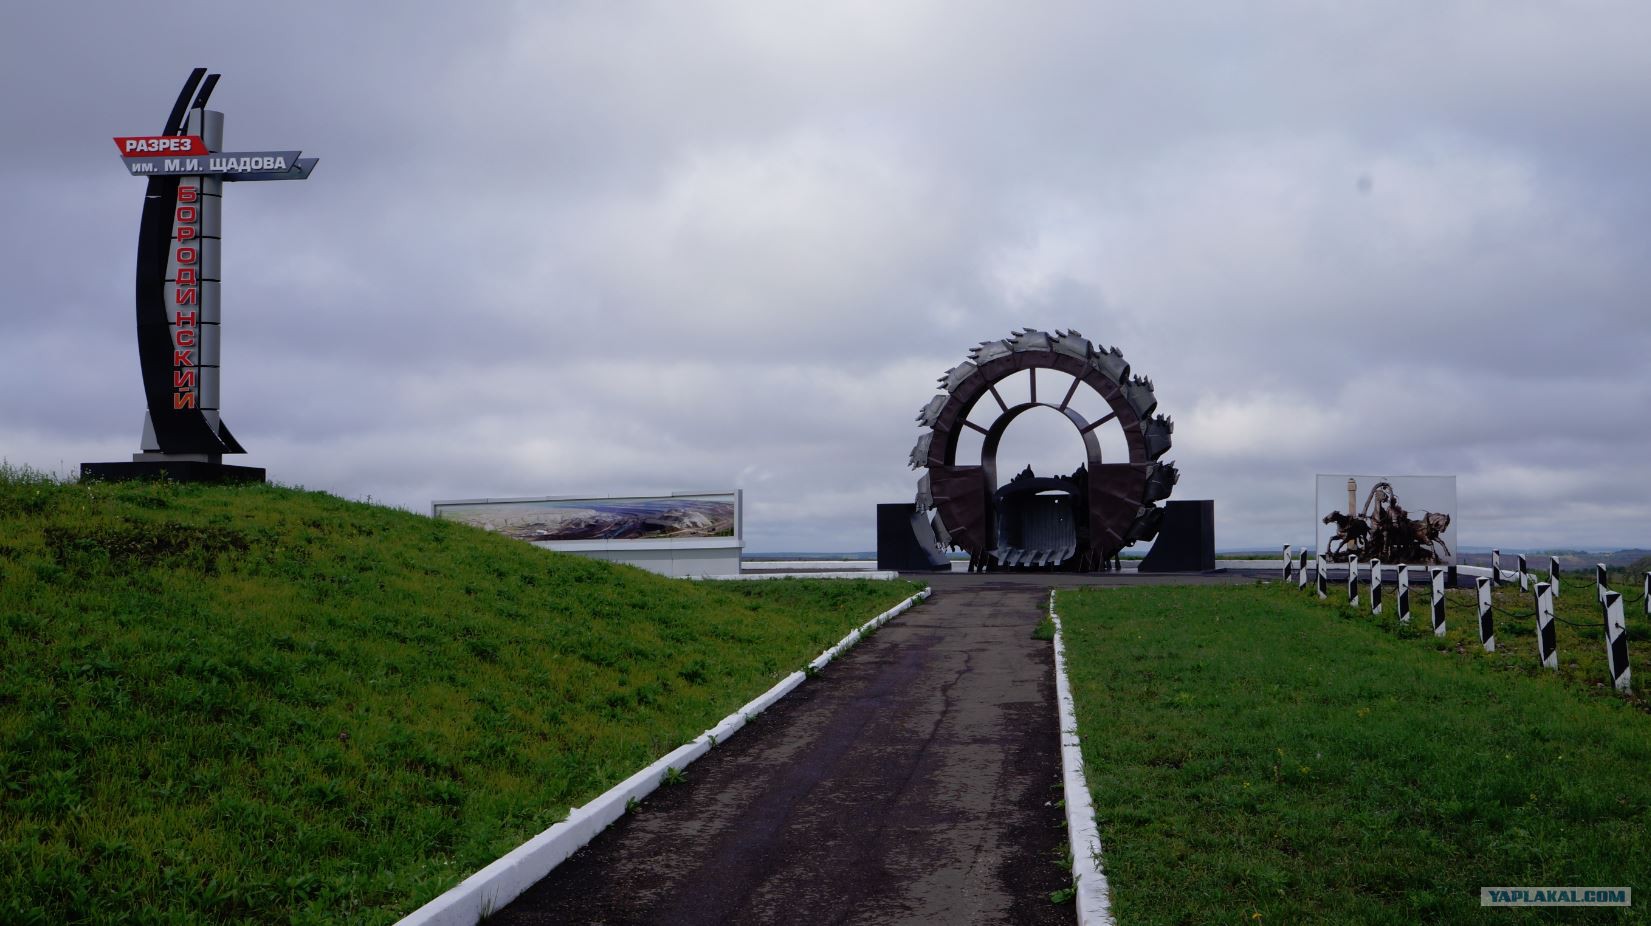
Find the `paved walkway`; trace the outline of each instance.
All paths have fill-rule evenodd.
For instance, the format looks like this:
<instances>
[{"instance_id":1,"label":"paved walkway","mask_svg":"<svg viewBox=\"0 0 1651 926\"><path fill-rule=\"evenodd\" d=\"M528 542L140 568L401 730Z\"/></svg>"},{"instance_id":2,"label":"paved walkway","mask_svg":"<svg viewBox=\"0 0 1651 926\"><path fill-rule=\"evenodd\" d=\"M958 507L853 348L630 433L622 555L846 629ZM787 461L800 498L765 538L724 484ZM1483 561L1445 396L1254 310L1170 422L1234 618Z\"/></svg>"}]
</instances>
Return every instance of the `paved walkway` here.
<instances>
[{"instance_id":1,"label":"paved walkway","mask_svg":"<svg viewBox=\"0 0 1651 926\"><path fill-rule=\"evenodd\" d=\"M688 770L685 784L666 787L490 920L488 925L544 923L618 924L813 923L873 924L1072 923L1072 906L1051 904L1048 894L1067 885L1069 875L1055 864L1064 839L1050 644L1030 636L1045 610L1048 577L1038 584L937 583L931 600L894 620Z\"/></svg>"}]
</instances>

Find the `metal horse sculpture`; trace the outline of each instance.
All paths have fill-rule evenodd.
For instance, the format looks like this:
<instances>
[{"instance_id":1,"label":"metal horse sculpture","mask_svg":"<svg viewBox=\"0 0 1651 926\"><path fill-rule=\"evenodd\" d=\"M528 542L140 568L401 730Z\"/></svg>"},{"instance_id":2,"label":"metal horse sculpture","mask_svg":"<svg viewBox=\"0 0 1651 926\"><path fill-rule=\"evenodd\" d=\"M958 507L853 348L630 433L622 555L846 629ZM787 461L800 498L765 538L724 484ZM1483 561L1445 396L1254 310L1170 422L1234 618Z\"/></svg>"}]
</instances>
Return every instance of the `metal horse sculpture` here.
<instances>
[{"instance_id":1,"label":"metal horse sculpture","mask_svg":"<svg viewBox=\"0 0 1651 926\"><path fill-rule=\"evenodd\" d=\"M1359 514L1352 515L1334 511L1322 519L1323 524L1336 524L1337 532L1327 545L1323 555L1327 560L1341 562L1353 557L1379 559L1385 562L1423 564L1439 562L1451 552L1442 538L1451 521L1448 513L1423 512L1421 519L1413 519L1400 502L1390 483L1381 481L1372 488Z\"/></svg>"},{"instance_id":2,"label":"metal horse sculpture","mask_svg":"<svg viewBox=\"0 0 1651 926\"><path fill-rule=\"evenodd\" d=\"M1362 552L1370 530L1369 523L1360 517L1344 515L1340 512L1332 512L1321 521L1325 524L1336 524L1337 531L1327 546L1325 553L1326 558L1341 558Z\"/></svg>"}]
</instances>

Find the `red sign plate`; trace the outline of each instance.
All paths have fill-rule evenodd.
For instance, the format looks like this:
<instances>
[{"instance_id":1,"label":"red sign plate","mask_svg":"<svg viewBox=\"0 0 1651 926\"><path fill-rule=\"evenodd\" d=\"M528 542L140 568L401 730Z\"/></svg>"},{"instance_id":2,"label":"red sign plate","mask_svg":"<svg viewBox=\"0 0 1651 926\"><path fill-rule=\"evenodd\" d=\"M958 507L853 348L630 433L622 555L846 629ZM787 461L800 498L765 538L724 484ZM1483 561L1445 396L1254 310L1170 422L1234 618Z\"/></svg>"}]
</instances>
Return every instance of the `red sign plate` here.
<instances>
[{"instance_id":1,"label":"red sign plate","mask_svg":"<svg viewBox=\"0 0 1651 926\"><path fill-rule=\"evenodd\" d=\"M115 137L114 140L123 157L130 158L168 156L204 156L209 153L201 136L138 136L136 137Z\"/></svg>"}]
</instances>

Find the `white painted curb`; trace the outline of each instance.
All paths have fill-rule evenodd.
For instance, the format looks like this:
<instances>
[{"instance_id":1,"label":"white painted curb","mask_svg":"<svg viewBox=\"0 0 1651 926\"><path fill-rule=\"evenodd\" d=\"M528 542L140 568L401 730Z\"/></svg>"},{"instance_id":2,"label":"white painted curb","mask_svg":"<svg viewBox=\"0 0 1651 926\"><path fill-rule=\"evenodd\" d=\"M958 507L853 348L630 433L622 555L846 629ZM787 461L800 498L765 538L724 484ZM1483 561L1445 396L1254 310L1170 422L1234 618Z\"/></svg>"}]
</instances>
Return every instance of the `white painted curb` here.
<instances>
[{"instance_id":1,"label":"white painted curb","mask_svg":"<svg viewBox=\"0 0 1651 926\"><path fill-rule=\"evenodd\" d=\"M1055 627L1054 654L1064 791L1064 802L1067 820L1078 926L1115 926L1116 922L1111 912L1108 883L1102 867L1102 846L1091 796L1083 776L1083 762L1073 700L1067 675L1061 620L1055 610L1055 592L1050 590L1049 615Z\"/></svg>"},{"instance_id":2,"label":"white painted curb","mask_svg":"<svg viewBox=\"0 0 1651 926\"><path fill-rule=\"evenodd\" d=\"M398 926L475 926L483 917L507 905L624 814L632 801L639 801L658 787L670 768L680 770L726 740L757 715L788 694L808 677L801 670L782 679L778 684L690 742L663 757L580 808L571 808L567 818L537 835L399 921ZM868 634L931 594L928 587L861 626L809 663L817 671Z\"/></svg>"},{"instance_id":3,"label":"white painted curb","mask_svg":"<svg viewBox=\"0 0 1651 926\"><path fill-rule=\"evenodd\" d=\"M689 577L696 580L709 581L755 581L779 579L850 579L891 580L899 577L899 573L895 571L861 570L857 571L835 571L752 573L746 573L726 575L706 575Z\"/></svg>"}]
</instances>

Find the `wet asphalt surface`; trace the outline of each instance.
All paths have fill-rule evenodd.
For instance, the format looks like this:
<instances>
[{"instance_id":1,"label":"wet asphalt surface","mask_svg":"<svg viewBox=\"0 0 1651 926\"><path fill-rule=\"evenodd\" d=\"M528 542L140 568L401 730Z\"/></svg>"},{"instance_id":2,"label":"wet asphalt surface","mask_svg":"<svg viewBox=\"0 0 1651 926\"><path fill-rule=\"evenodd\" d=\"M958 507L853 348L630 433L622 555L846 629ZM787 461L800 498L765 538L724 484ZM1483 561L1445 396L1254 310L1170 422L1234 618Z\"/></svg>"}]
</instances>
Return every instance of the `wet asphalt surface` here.
<instances>
[{"instance_id":1,"label":"wet asphalt surface","mask_svg":"<svg viewBox=\"0 0 1651 926\"><path fill-rule=\"evenodd\" d=\"M1010 582L995 577L935 576L930 600L892 621L686 771L687 781L660 790L487 922L496 924L1073 923L1073 907L1051 903L1048 895L1070 883L1056 855L1065 840L1051 646L1031 637L1047 605L1050 574Z\"/></svg>"}]
</instances>

